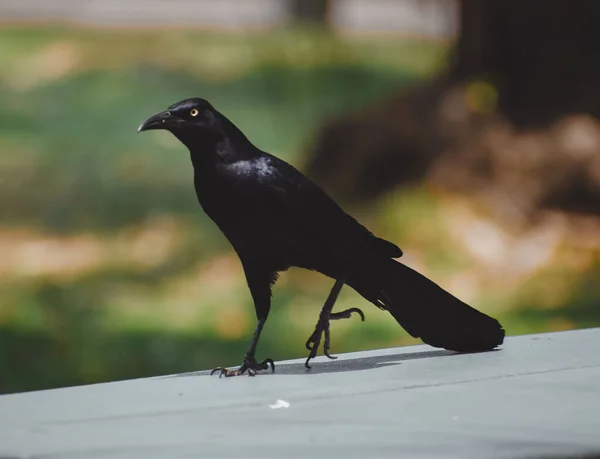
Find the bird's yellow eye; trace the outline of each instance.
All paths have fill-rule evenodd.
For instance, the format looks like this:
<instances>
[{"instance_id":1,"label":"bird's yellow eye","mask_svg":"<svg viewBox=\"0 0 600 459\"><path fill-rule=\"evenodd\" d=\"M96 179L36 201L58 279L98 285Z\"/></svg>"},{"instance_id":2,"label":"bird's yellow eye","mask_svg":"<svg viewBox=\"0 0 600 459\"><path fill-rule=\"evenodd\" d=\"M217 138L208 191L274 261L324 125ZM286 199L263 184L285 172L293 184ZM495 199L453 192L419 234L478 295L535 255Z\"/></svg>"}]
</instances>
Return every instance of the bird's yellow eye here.
<instances>
[{"instance_id":1,"label":"bird's yellow eye","mask_svg":"<svg viewBox=\"0 0 600 459\"><path fill-rule=\"evenodd\" d=\"M190 115L193 117L196 117L199 113L199 111L195 108L190 111Z\"/></svg>"}]
</instances>

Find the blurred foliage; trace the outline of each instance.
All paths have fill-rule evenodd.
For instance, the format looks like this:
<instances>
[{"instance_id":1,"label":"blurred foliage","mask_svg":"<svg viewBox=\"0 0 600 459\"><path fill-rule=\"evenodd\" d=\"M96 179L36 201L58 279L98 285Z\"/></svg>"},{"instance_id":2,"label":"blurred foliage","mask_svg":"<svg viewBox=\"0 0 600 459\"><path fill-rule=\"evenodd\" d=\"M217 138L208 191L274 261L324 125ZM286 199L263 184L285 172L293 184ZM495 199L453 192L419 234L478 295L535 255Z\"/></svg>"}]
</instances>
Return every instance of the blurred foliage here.
<instances>
[{"instance_id":1,"label":"blurred foliage","mask_svg":"<svg viewBox=\"0 0 600 459\"><path fill-rule=\"evenodd\" d=\"M175 31L117 31L16 27L0 29L0 136L0 214L0 251L0 393L181 372L239 363L254 326L254 311L239 262L225 239L201 211L193 194L191 166L185 149L165 132L136 135L136 128L145 117L184 97L204 96L242 128L258 146L302 167L302 152L325 119L356 109L431 74L443 64L448 45L421 41L373 38L341 38L302 29L244 36ZM595 310L600 294L594 279L600 268L581 263L567 267L539 265L528 283L498 284L496 271L481 269L481 260L463 247L461 225L478 224L480 217L464 213L457 231L448 217L456 200L422 187L391 194L377 204L349 210L375 232L400 244L405 249L406 261L468 301L506 321L509 334L598 325L600 320ZM275 288L272 311L259 346L259 356L277 359L305 356L304 347L332 281L315 273L296 270L284 274ZM344 289L338 307L365 306L367 322L343 321L333 326L333 352L415 343L388 315L368 306L355 292ZM556 276L574 281L558 295ZM474 88L475 96L490 99L487 88ZM548 298L561 298L547 309Z\"/></svg>"}]
</instances>

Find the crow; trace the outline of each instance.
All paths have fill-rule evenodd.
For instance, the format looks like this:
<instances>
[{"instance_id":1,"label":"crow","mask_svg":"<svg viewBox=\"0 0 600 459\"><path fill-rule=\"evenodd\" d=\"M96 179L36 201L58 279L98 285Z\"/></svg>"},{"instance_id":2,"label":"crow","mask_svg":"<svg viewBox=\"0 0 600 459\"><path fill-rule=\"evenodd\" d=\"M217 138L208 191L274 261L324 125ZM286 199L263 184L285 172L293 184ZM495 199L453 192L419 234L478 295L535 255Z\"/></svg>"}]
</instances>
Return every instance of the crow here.
<instances>
[{"instance_id":1,"label":"crow","mask_svg":"<svg viewBox=\"0 0 600 459\"><path fill-rule=\"evenodd\" d=\"M324 354L330 357L330 321L349 318L356 312L364 321L364 313L358 307L333 313L333 307L342 286L346 284L375 306L390 313L409 334L432 346L459 352L476 352L490 350L502 344L506 333L499 322L464 303L421 274L395 259L402 256L402 250L393 243L377 237L347 213L319 187L291 165L276 157L257 148L232 122L203 98L188 98L150 117L139 126L138 131L167 130L189 149L194 172L194 187L200 205L226 237L239 257L255 307L257 323L250 345L238 369L215 368L221 376L254 375L261 370L276 370L272 359L256 360L255 351L270 310L271 290L280 273L293 266L320 272L336 281L322 308L314 331L306 342L309 353L305 366L316 356L322 339Z\"/></svg>"}]
</instances>

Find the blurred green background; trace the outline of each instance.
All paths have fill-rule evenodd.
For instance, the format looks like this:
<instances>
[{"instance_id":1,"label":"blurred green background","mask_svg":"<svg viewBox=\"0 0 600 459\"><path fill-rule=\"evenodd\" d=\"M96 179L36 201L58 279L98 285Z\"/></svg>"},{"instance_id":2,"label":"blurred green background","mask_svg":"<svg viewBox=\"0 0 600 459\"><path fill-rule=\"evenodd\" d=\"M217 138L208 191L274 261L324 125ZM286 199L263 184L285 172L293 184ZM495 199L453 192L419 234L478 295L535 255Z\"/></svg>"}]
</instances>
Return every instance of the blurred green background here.
<instances>
[{"instance_id":1,"label":"blurred green background","mask_svg":"<svg viewBox=\"0 0 600 459\"><path fill-rule=\"evenodd\" d=\"M165 131L136 135L137 125L148 116L182 98L204 96L236 123L258 146L305 170L313 143L324 123L349 113L356 113L444 72L453 47L452 41L393 36L342 36L316 28L297 26L245 33L185 30L88 28L39 24L0 26L0 253L0 392L21 391L197 370L239 363L254 327L254 310L237 257L224 238L197 205L192 184L192 170L187 151ZM582 248L570 232L546 226L509 233L473 204L471 195L446 192L421 181L389 190L375 200L351 201L334 194L345 207L374 232L402 246L407 262L461 298L501 320L510 335L599 325L600 275L597 246ZM305 356L304 344L333 281L317 274L296 270L283 274L275 288L272 311L258 349L258 356L279 359ZM336 307L363 307L368 318L364 324L356 320L337 322L332 329L333 353L417 343L386 314L366 304L356 293L345 288ZM510 261L524 259L518 269ZM472 242L484 238L482 248Z\"/></svg>"}]
</instances>

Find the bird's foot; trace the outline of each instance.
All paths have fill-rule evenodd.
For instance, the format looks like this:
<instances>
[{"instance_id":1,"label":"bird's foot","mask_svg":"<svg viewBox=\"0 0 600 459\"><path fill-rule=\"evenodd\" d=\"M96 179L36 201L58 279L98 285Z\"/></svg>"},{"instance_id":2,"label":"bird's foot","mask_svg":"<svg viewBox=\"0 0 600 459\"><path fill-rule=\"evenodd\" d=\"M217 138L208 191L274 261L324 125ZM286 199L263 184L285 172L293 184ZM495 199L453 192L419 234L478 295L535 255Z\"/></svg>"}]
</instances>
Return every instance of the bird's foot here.
<instances>
[{"instance_id":1,"label":"bird's foot","mask_svg":"<svg viewBox=\"0 0 600 459\"><path fill-rule=\"evenodd\" d=\"M261 362L257 362L253 357L251 358L245 358L242 364L239 368L235 370L231 370L223 367L218 367L212 370L210 374L211 376L218 372L219 374L219 379L223 376L227 377L243 375L245 372L249 376L255 376L258 371L265 370L269 369L269 365L273 373L275 370L275 366L273 360L269 358L266 359Z\"/></svg>"},{"instance_id":2,"label":"bird's foot","mask_svg":"<svg viewBox=\"0 0 600 459\"><path fill-rule=\"evenodd\" d=\"M330 345L330 321L333 320L347 319L351 317L352 313L356 313L361 317L362 321L365 321L364 313L359 308L352 308L336 313L326 313L322 312L320 316L314 331L307 341L305 346L310 352L310 353L305 363L305 368L310 369L309 361L316 356L323 334L325 335L323 348L324 352L324 355L331 359L335 359L338 357L329 355Z\"/></svg>"}]
</instances>

